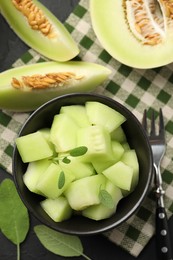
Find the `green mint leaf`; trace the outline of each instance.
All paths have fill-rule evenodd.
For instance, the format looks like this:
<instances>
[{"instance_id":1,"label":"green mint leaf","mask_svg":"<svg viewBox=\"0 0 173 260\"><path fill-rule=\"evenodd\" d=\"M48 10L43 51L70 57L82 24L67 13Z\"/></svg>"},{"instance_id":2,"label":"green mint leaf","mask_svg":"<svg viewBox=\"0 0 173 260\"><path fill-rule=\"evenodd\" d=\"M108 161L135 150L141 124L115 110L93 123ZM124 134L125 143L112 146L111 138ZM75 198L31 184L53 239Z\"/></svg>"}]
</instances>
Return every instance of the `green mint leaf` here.
<instances>
[{"instance_id":1,"label":"green mint leaf","mask_svg":"<svg viewBox=\"0 0 173 260\"><path fill-rule=\"evenodd\" d=\"M83 253L83 247L80 240L77 236L69 235L60 233L47 227L43 225L38 225L34 227L34 230L38 238L44 247L53 253L64 257L70 257L83 255L86 259L90 259L89 258L84 256Z\"/></svg>"},{"instance_id":2,"label":"green mint leaf","mask_svg":"<svg viewBox=\"0 0 173 260\"><path fill-rule=\"evenodd\" d=\"M17 245L18 260L20 257L20 251L19 247L20 243L24 241L28 232L29 228L29 219L28 212L26 208L22 202L16 190L16 189L15 185L13 181L9 179L5 179L0 185L0 225L2 233L13 243Z\"/></svg>"},{"instance_id":3,"label":"green mint leaf","mask_svg":"<svg viewBox=\"0 0 173 260\"><path fill-rule=\"evenodd\" d=\"M77 147L71 150L70 151L70 155L74 157L81 156L85 154L88 150L88 148L84 146L79 146L81 147Z\"/></svg>"},{"instance_id":4,"label":"green mint leaf","mask_svg":"<svg viewBox=\"0 0 173 260\"><path fill-rule=\"evenodd\" d=\"M106 190L102 189L100 189L99 196L100 202L105 206L109 208L113 208L114 207L114 203L112 197Z\"/></svg>"},{"instance_id":5,"label":"green mint leaf","mask_svg":"<svg viewBox=\"0 0 173 260\"><path fill-rule=\"evenodd\" d=\"M58 188L61 189L62 189L65 183L65 175L63 171L62 170L58 179Z\"/></svg>"},{"instance_id":6,"label":"green mint leaf","mask_svg":"<svg viewBox=\"0 0 173 260\"><path fill-rule=\"evenodd\" d=\"M72 161L68 158L66 157L65 156L62 160L63 163L68 164Z\"/></svg>"}]
</instances>

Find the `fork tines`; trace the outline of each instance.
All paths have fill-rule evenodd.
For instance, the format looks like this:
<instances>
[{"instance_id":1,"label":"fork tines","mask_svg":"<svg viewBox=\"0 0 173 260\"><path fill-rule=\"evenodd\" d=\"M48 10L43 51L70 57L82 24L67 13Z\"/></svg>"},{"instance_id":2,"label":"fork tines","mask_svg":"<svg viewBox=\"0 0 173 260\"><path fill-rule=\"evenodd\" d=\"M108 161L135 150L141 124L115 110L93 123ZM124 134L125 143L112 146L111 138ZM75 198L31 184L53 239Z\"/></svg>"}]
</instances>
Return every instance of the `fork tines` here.
<instances>
[{"instance_id":1,"label":"fork tines","mask_svg":"<svg viewBox=\"0 0 173 260\"><path fill-rule=\"evenodd\" d=\"M159 131L158 135L157 135L156 130L155 122L156 118L154 110L151 111L151 121L150 136L151 136L155 137L153 136L159 136L163 138L164 136L164 123L162 110L160 107L159 114ZM147 116L147 111L145 108L143 115L142 124L146 132L148 133Z\"/></svg>"}]
</instances>

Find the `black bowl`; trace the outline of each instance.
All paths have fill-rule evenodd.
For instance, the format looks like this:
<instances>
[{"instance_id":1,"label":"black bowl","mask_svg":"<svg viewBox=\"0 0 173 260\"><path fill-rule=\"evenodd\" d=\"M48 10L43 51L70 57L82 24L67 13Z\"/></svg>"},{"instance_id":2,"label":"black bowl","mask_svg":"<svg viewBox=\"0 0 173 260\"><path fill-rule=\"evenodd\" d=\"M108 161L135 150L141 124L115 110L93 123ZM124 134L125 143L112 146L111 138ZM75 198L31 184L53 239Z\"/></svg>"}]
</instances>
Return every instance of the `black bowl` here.
<instances>
[{"instance_id":1,"label":"black bowl","mask_svg":"<svg viewBox=\"0 0 173 260\"><path fill-rule=\"evenodd\" d=\"M34 112L31 115L25 123L18 136L23 136L38 130L38 129L51 126L54 115L58 113L61 107L65 105L80 104L85 104L86 101L97 101L105 104L118 111L125 116L127 120L123 125L123 128L126 134L128 142L131 147L135 149L138 157L140 174L139 175L139 182L135 190L128 196L122 199L118 205L116 213L111 217L107 219L99 221L95 221L81 216L74 216L68 220L58 223L54 222L42 209L39 202L44 198L31 192L27 189L23 181L23 175L27 169L27 164L22 162L21 158L16 147L14 148L13 163L13 173L18 193L26 206L33 215L44 224L58 231L70 234L81 235L87 235L101 233L113 228L119 225L129 218L141 205L148 192L152 175L152 154L148 139L140 123L134 115L124 106L110 98L96 94L82 94L77 93L75 94L69 94L54 99L46 103L40 107Z\"/></svg>"}]
</instances>

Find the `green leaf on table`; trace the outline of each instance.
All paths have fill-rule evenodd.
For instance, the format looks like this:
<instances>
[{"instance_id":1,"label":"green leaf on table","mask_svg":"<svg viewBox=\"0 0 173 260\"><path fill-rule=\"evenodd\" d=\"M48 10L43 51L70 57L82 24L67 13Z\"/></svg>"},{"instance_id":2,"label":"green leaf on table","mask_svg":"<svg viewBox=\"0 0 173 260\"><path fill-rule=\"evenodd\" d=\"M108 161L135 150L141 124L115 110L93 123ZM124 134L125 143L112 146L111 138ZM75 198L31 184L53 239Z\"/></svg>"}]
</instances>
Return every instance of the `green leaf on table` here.
<instances>
[{"instance_id":1,"label":"green leaf on table","mask_svg":"<svg viewBox=\"0 0 173 260\"><path fill-rule=\"evenodd\" d=\"M61 256L68 257L78 256L83 255L83 247L79 238L76 236L64 234L61 233L51 229L43 225L38 225L34 227L34 230L38 238L44 247L53 253Z\"/></svg>"},{"instance_id":2,"label":"green leaf on table","mask_svg":"<svg viewBox=\"0 0 173 260\"><path fill-rule=\"evenodd\" d=\"M19 260L19 244L24 241L28 232L29 228L29 219L28 212L26 208L22 202L16 190L16 189L15 185L13 181L9 179L5 179L0 185L0 225L2 233L12 242L17 245L18 258Z\"/></svg>"}]
</instances>

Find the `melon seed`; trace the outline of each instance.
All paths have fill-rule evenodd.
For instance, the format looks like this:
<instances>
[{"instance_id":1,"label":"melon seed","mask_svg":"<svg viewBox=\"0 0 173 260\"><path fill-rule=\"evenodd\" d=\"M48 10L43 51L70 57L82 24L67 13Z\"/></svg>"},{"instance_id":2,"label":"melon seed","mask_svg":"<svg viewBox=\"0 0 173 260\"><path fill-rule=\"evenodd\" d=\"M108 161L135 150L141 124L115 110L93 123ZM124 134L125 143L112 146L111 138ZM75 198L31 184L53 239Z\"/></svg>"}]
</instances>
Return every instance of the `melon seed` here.
<instances>
[{"instance_id":1,"label":"melon seed","mask_svg":"<svg viewBox=\"0 0 173 260\"><path fill-rule=\"evenodd\" d=\"M136 39L140 41L145 45L151 45L151 46L159 44L164 41L168 28L173 25L173 0L123 0L123 6L125 15L125 19L129 29Z\"/></svg>"},{"instance_id":2,"label":"melon seed","mask_svg":"<svg viewBox=\"0 0 173 260\"><path fill-rule=\"evenodd\" d=\"M11 84L14 88L18 89L29 88L30 90L35 89L42 89L56 87L60 86L67 84L69 80L80 80L84 77L81 75L76 75L75 73L67 72L61 72L59 73L48 73L44 75L39 74L35 74L31 76L22 76L21 79L13 78L12 79Z\"/></svg>"}]
</instances>

